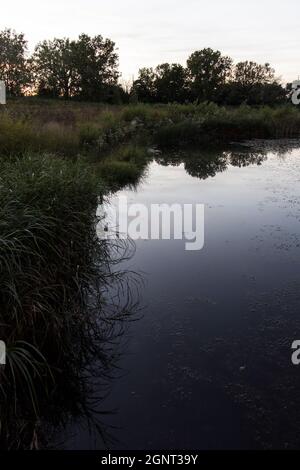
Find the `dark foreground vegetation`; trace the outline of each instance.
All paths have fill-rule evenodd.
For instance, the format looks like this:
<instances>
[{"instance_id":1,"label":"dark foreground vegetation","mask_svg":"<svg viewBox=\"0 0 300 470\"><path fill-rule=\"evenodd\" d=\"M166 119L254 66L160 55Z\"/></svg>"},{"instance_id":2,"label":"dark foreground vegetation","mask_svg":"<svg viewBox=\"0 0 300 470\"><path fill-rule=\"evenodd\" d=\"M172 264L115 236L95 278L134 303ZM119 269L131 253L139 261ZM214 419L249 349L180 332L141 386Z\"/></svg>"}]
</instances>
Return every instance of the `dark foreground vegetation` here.
<instances>
[{"instance_id":1,"label":"dark foreground vegetation","mask_svg":"<svg viewBox=\"0 0 300 470\"><path fill-rule=\"evenodd\" d=\"M96 230L101 221L96 215L98 205L108 192L128 183L134 184L141 173L143 156L136 145L116 149L117 162L108 152L109 139L103 146L99 144L101 133L97 133L95 149L104 148L107 161L95 167L94 139L89 129L81 128L82 138L75 127L63 121L68 116L76 115L76 109L58 112L58 108L48 109L51 119L47 121L47 107L44 103L31 107L19 102L1 109L0 192L0 296L1 316L0 336L7 346L7 365L0 368L0 448L5 449L36 449L51 445L51 433L55 426L63 426L72 418L84 417L101 434L105 445L110 436L99 415L99 402L101 395L93 396L92 382L94 374L103 381L103 395L107 394L107 388L117 362L122 333L127 319L131 318L136 310L137 295L131 292L137 277L120 269L119 263L130 256L134 248L130 242L98 239ZM132 171L130 160L138 157L139 161ZM120 166L118 179L112 179L111 174L117 174L116 165ZM46 122L41 124L42 113ZM94 149L90 155L90 144Z\"/></svg>"},{"instance_id":2,"label":"dark foreground vegetation","mask_svg":"<svg viewBox=\"0 0 300 470\"><path fill-rule=\"evenodd\" d=\"M161 151L193 144L197 146L219 146L243 139L258 138L299 137L300 114L297 108L291 106L251 108L245 105L237 108L221 107L211 103L180 105L147 105L113 106L41 99L29 97L9 100L7 106L0 107L0 295L1 317L0 338L6 341L8 350L7 365L0 369L1 418L0 443L2 448L39 448L48 446L53 426L66 424L69 419L84 415L92 421L95 403L87 400L93 375L103 375L104 385L116 363L119 343L125 320L131 316L136 306L127 282L129 274L118 271L116 264L130 255L131 246L119 240L100 240L97 236L97 206L109 193L127 185L134 186L142 178L150 159L157 158L161 162L169 162ZM212 162L208 153L203 153L203 165L191 158L184 161L190 173L198 177L206 177L225 168L228 157L222 153ZM107 435L101 422L93 420L94 425L106 443ZM243 164L243 154L234 157L237 165ZM112 291L122 289L122 299Z\"/></svg>"},{"instance_id":3,"label":"dark foreground vegetation","mask_svg":"<svg viewBox=\"0 0 300 470\"><path fill-rule=\"evenodd\" d=\"M107 437L105 430L95 418L93 398L89 390L93 375L103 376L104 390L106 385L105 377L109 377L117 359L118 343L125 321L133 310L128 288L126 300L118 302L117 295L119 287L125 291L128 274L118 272L115 266L120 260L130 255L130 246L124 243L98 239L96 231L97 220L96 211L101 187L93 174L79 162L64 161L52 155L41 155L25 154L10 158L0 158L0 292L1 322L0 335L7 345L7 365L1 368L0 445L2 449L27 449L40 448L49 445L53 426L63 426L69 419L84 416L93 422L105 441ZM110 297L106 292L110 288Z\"/></svg>"}]
</instances>

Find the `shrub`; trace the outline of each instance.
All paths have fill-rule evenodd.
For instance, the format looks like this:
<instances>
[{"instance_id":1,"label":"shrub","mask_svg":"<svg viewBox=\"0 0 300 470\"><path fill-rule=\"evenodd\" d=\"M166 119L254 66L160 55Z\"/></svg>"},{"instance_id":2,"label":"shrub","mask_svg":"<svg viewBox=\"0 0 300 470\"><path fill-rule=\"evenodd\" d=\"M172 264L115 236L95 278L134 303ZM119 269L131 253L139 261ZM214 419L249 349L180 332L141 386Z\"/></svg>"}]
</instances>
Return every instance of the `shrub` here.
<instances>
[{"instance_id":1,"label":"shrub","mask_svg":"<svg viewBox=\"0 0 300 470\"><path fill-rule=\"evenodd\" d=\"M111 189L117 189L117 188L129 185L135 185L141 176L141 171L139 167L132 162L120 161L115 161L107 160L102 163L99 169L99 172L101 176Z\"/></svg>"},{"instance_id":2,"label":"shrub","mask_svg":"<svg viewBox=\"0 0 300 470\"><path fill-rule=\"evenodd\" d=\"M0 154L8 155L13 153L15 154L19 154L31 148L34 140L35 140L35 135L31 126L29 122L25 122L20 120L14 120L7 115L3 113L0 117Z\"/></svg>"}]
</instances>

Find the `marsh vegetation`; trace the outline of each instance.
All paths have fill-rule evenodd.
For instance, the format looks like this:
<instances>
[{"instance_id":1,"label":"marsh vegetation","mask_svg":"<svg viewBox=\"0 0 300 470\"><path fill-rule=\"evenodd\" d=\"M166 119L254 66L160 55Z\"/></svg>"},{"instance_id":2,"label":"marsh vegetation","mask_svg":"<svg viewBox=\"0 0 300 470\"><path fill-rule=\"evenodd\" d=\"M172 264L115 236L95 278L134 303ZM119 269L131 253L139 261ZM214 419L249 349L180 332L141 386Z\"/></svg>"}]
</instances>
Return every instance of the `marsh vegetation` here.
<instances>
[{"instance_id":1,"label":"marsh vegetation","mask_svg":"<svg viewBox=\"0 0 300 470\"><path fill-rule=\"evenodd\" d=\"M1 425L0 440L2 448L40 448L49 444L50 426L61 425L73 416L85 415L105 437L105 432L91 413L92 403L87 403L89 379L97 369L97 376L109 376L118 355L117 345L126 321L133 313L137 296L132 296L127 279L135 277L117 267L121 261L131 255L133 248L128 242L99 240L96 233L96 226L99 222L96 216L99 195L103 194L101 186L91 171L80 162L60 159L53 155L27 154L0 159L0 253L1 269L0 273L1 337L5 339L7 346L7 365L1 369ZM127 293L118 299L118 289Z\"/></svg>"},{"instance_id":2,"label":"marsh vegetation","mask_svg":"<svg viewBox=\"0 0 300 470\"><path fill-rule=\"evenodd\" d=\"M133 318L139 306L139 278L119 264L133 254L134 246L119 240L99 240L95 229L100 220L96 216L98 204L120 189L134 189L147 173L149 166L182 167L189 176L203 180L213 178L231 168L262 165L267 159L267 141L245 146L233 142L256 138L298 137L300 129L300 110L288 106L252 108L248 106L229 108L210 103L179 105L149 105L111 106L100 104L22 98L10 100L0 111L0 275L1 337L7 341L8 356L6 367L1 369L1 448L43 449L51 445L52 432L58 427L63 428L82 415L101 438L103 445L111 445L111 435L101 415L100 399L106 395L120 355L120 344L127 321ZM95 376L101 385L95 394L93 384Z\"/></svg>"}]
</instances>

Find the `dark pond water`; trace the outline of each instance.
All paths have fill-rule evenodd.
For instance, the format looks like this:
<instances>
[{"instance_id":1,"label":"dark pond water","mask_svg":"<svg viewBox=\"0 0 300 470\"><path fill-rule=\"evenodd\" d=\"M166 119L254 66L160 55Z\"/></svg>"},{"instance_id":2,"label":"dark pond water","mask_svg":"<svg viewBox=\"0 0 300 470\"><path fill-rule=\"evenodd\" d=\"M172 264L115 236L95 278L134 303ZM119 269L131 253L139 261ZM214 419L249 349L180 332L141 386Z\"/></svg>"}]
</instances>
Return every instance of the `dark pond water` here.
<instances>
[{"instance_id":1,"label":"dark pond water","mask_svg":"<svg viewBox=\"0 0 300 470\"><path fill-rule=\"evenodd\" d=\"M201 251L186 251L184 240L136 241L136 254L127 264L128 268L142 273L145 284L141 293L143 308L142 317L128 325L117 379L113 379L111 392L99 409L116 411L103 418L104 422L112 426L111 433L116 440L109 447L116 449L203 449L279 448L300 447L300 368L291 364L291 343L300 337L300 148L267 149L262 143L253 148L216 153L196 152L168 157L160 156L149 166L147 175L135 191L123 191L130 201L147 205L154 203L200 203L205 205L205 245ZM64 444L65 448L93 449L103 447L100 438L92 438L86 430L73 426L73 435Z\"/></svg>"}]
</instances>

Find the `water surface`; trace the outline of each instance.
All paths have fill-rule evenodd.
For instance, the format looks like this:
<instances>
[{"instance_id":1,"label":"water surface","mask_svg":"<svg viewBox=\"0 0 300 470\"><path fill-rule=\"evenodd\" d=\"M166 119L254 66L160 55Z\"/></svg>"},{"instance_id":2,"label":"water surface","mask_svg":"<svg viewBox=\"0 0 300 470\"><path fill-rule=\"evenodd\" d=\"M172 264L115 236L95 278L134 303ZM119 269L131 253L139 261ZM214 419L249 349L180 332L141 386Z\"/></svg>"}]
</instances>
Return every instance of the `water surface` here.
<instances>
[{"instance_id":1,"label":"water surface","mask_svg":"<svg viewBox=\"0 0 300 470\"><path fill-rule=\"evenodd\" d=\"M126 343L120 364L120 373L104 406L109 410L117 410L105 420L116 428L111 431L117 441L111 447L117 449L221 449L297 447L300 424L300 368L291 365L291 343L300 337L300 269L299 258L300 236L300 149L287 150L284 146L280 152L263 148L225 152L194 152L189 154L157 157L149 166L147 175L135 191L127 190L120 192L132 202L148 205L155 203L200 203L205 205L205 247L200 251L185 251L185 240L136 241L136 254L126 267L142 273L146 284L142 292L143 316L127 328ZM67 444L74 448L101 448L100 439L90 439L87 433L81 431Z\"/></svg>"}]
</instances>

